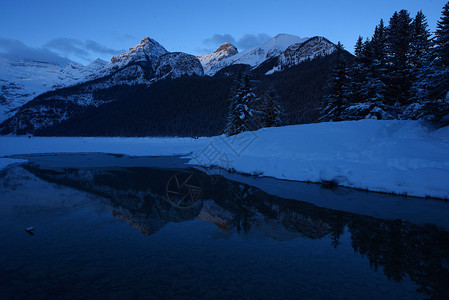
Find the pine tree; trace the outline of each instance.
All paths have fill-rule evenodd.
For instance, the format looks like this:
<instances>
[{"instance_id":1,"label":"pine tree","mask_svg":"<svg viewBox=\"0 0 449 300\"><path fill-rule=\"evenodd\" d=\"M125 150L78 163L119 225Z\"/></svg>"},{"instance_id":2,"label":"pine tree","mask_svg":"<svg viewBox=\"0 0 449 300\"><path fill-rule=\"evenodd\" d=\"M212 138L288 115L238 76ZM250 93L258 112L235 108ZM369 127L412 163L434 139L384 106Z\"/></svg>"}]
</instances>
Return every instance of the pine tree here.
<instances>
[{"instance_id":1,"label":"pine tree","mask_svg":"<svg viewBox=\"0 0 449 300\"><path fill-rule=\"evenodd\" d=\"M237 134L246 131L255 130L260 127L257 122L258 111L258 107L260 107L260 99L256 96L254 87L250 77L248 74L242 75L240 73L231 90L231 102L230 109L227 120L227 124L225 130L225 134L229 136Z\"/></svg>"},{"instance_id":2,"label":"pine tree","mask_svg":"<svg viewBox=\"0 0 449 300\"><path fill-rule=\"evenodd\" d=\"M342 119L342 114L344 110L348 103L348 70L345 59L343 57L343 53L344 49L342 44L338 41L337 50L337 55L336 64L334 68L329 81L328 86L327 96L324 98L326 105L321 115L320 120L329 121L338 121Z\"/></svg>"},{"instance_id":3,"label":"pine tree","mask_svg":"<svg viewBox=\"0 0 449 300\"><path fill-rule=\"evenodd\" d=\"M348 89L348 101L352 103L360 102L364 98L363 93L363 89L365 85L366 77L366 70L363 66L363 37L359 36L355 45L354 51L355 57L354 63L352 67L349 72L349 77L350 77Z\"/></svg>"},{"instance_id":4,"label":"pine tree","mask_svg":"<svg viewBox=\"0 0 449 300\"><path fill-rule=\"evenodd\" d=\"M431 57L432 43L431 36L425 16L422 11L419 11L412 23L412 30L410 58L411 66L411 73L412 83L409 102L413 104L405 111L404 117L409 118L416 118L416 112L412 111L418 108L417 104L427 97L424 86L429 77L432 72L430 69L432 60Z\"/></svg>"},{"instance_id":5,"label":"pine tree","mask_svg":"<svg viewBox=\"0 0 449 300\"><path fill-rule=\"evenodd\" d=\"M409 59L410 55L411 27L412 20L406 10L402 10L398 13L396 11L390 21L387 31L386 47L387 51L388 71L388 77L386 77L386 82L387 86L385 96L388 104L393 104L397 106L407 104L411 85L410 70L410 63Z\"/></svg>"},{"instance_id":6,"label":"pine tree","mask_svg":"<svg viewBox=\"0 0 449 300\"><path fill-rule=\"evenodd\" d=\"M431 35L429 30L426 18L422 11L419 11L416 15L412 23L411 33L410 52L410 62L412 66L415 70L420 70L426 63L429 57L431 48Z\"/></svg>"},{"instance_id":7,"label":"pine tree","mask_svg":"<svg viewBox=\"0 0 449 300\"><path fill-rule=\"evenodd\" d=\"M386 62L386 34L387 34L383 19L381 19L379 25L375 27L375 31L373 37L371 41L373 54L373 59L375 60L374 65L375 63L376 68L381 69L385 68Z\"/></svg>"},{"instance_id":8,"label":"pine tree","mask_svg":"<svg viewBox=\"0 0 449 300\"><path fill-rule=\"evenodd\" d=\"M271 88L265 92L262 98L262 103L261 112L259 120L260 124L264 127L273 127L282 126L285 122L285 115L282 110L279 103L279 97L274 89L275 88Z\"/></svg>"},{"instance_id":9,"label":"pine tree","mask_svg":"<svg viewBox=\"0 0 449 300\"><path fill-rule=\"evenodd\" d=\"M435 35L434 46L431 52L431 56L432 60L424 70L424 73L418 86L422 89L421 97L425 99L422 103L423 111L418 117L422 117L426 119L438 122L444 126L449 125L449 1L443 8L441 19L438 21L437 28Z\"/></svg>"},{"instance_id":10,"label":"pine tree","mask_svg":"<svg viewBox=\"0 0 449 300\"><path fill-rule=\"evenodd\" d=\"M437 22L437 29L435 35L435 53L437 57L438 65L440 66L449 67L449 1L443 8L442 15L441 19Z\"/></svg>"}]
</instances>

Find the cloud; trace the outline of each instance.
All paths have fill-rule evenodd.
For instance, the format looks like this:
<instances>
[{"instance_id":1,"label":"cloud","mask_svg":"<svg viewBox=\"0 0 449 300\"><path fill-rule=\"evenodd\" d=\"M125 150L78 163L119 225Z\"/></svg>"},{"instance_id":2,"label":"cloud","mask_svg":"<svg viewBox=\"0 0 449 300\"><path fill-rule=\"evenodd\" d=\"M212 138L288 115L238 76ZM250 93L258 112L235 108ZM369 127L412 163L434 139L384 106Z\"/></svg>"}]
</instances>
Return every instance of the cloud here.
<instances>
[{"instance_id":1,"label":"cloud","mask_svg":"<svg viewBox=\"0 0 449 300\"><path fill-rule=\"evenodd\" d=\"M265 33L260 33L258 34L246 34L241 37L238 41L236 46L239 48L243 49L247 49L264 43L270 39L271 39L271 36Z\"/></svg>"},{"instance_id":2,"label":"cloud","mask_svg":"<svg viewBox=\"0 0 449 300\"><path fill-rule=\"evenodd\" d=\"M271 38L271 36L265 33L261 33L257 34L244 34L240 39L236 39L230 34L214 34L212 37L204 39L203 43L207 45L211 45L217 47L225 42L229 42L234 45L240 50L244 50L261 44L265 42Z\"/></svg>"},{"instance_id":3,"label":"cloud","mask_svg":"<svg viewBox=\"0 0 449 300\"><path fill-rule=\"evenodd\" d=\"M80 58L85 59L89 59L89 52L85 48L83 43L79 40L67 38L56 38L44 44L44 48L49 49L55 50L62 53L66 55L73 55Z\"/></svg>"},{"instance_id":4,"label":"cloud","mask_svg":"<svg viewBox=\"0 0 449 300\"><path fill-rule=\"evenodd\" d=\"M235 39L232 35L228 34L223 34L225 35L219 34L215 34L210 38L205 39L202 41L206 44L211 45L220 45L226 42L230 42L232 44L237 44L236 40Z\"/></svg>"},{"instance_id":5,"label":"cloud","mask_svg":"<svg viewBox=\"0 0 449 300\"><path fill-rule=\"evenodd\" d=\"M18 40L14 39L2 38L0 36L0 53L7 56L19 58L46 61L56 63L63 66L72 61L70 60L81 61L87 63L100 56L103 58L125 52L125 50L118 50L106 47L93 40L82 41L77 39L65 38L56 38L49 41L41 47L31 47Z\"/></svg>"},{"instance_id":6,"label":"cloud","mask_svg":"<svg viewBox=\"0 0 449 300\"><path fill-rule=\"evenodd\" d=\"M88 61L93 59L97 55L114 55L125 52L125 50L118 50L107 47L96 42L92 40L83 41L75 39L63 38L57 38L47 42L44 46L45 48L55 50L65 55L72 55Z\"/></svg>"},{"instance_id":7,"label":"cloud","mask_svg":"<svg viewBox=\"0 0 449 300\"><path fill-rule=\"evenodd\" d=\"M5 56L18 58L52 62L63 66L70 62L69 59L58 54L45 48L37 48L29 47L19 40L3 38L0 37L0 51Z\"/></svg>"},{"instance_id":8,"label":"cloud","mask_svg":"<svg viewBox=\"0 0 449 300\"><path fill-rule=\"evenodd\" d=\"M91 40L87 40L85 43L85 48L90 51L95 53L106 54L114 55L122 53L127 51L123 50L118 50L110 48L108 48L96 42Z\"/></svg>"},{"instance_id":9,"label":"cloud","mask_svg":"<svg viewBox=\"0 0 449 300\"><path fill-rule=\"evenodd\" d=\"M139 39L133 35L129 34L120 34L116 32L114 32L115 38L120 41L135 41Z\"/></svg>"}]
</instances>

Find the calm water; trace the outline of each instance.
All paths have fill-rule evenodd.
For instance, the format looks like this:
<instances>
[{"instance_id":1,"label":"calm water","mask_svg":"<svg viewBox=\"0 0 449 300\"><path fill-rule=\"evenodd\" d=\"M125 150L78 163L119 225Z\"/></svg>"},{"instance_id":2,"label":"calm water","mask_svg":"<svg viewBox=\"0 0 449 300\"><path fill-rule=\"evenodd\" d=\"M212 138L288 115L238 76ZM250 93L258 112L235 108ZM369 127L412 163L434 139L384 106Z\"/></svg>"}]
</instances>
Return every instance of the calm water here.
<instances>
[{"instance_id":1,"label":"calm water","mask_svg":"<svg viewBox=\"0 0 449 300\"><path fill-rule=\"evenodd\" d=\"M443 201L398 197L316 185L242 176L235 174L209 175L198 170L187 169L180 158L138 158L100 154L79 154L27 157L29 164L12 166L0 172L0 299L58 299L193 298L216 299L396 299L449 298L449 204ZM31 226L35 228L31 233L24 230Z\"/></svg>"}]
</instances>

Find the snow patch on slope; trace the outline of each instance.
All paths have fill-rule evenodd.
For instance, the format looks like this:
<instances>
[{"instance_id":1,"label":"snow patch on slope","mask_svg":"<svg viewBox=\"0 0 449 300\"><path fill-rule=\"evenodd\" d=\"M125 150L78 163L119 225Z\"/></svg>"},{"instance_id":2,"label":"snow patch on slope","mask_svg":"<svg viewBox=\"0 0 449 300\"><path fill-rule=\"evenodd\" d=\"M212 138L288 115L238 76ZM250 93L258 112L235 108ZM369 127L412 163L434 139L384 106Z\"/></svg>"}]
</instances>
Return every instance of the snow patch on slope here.
<instances>
[{"instance_id":1,"label":"snow patch on slope","mask_svg":"<svg viewBox=\"0 0 449 300\"><path fill-rule=\"evenodd\" d=\"M262 45L251 48L231 56L218 62L212 66L204 66L206 75L212 76L221 69L230 65L237 64L246 64L252 67L257 67L265 61L271 58L278 56L286 50L291 45L306 42L309 38L301 38L297 36L286 34L279 34Z\"/></svg>"},{"instance_id":2,"label":"snow patch on slope","mask_svg":"<svg viewBox=\"0 0 449 300\"><path fill-rule=\"evenodd\" d=\"M49 62L20 59L0 55L0 123L14 114L17 108L23 105L37 96L45 92L74 84L88 76L96 72L104 66L107 62L98 59L87 66L72 62L61 68L58 64Z\"/></svg>"},{"instance_id":3,"label":"snow patch on slope","mask_svg":"<svg viewBox=\"0 0 449 300\"><path fill-rule=\"evenodd\" d=\"M215 52L206 54L199 56L198 57L203 67L205 74L209 74L210 70L221 61L230 57L238 53L238 52L237 48L233 45L231 43L227 42L227 43L222 44Z\"/></svg>"},{"instance_id":4,"label":"snow patch on slope","mask_svg":"<svg viewBox=\"0 0 449 300\"><path fill-rule=\"evenodd\" d=\"M278 71L284 70L288 68L299 64L304 61L332 54L333 52L337 51L337 46L325 38L316 36L318 37L309 38L306 42L294 44L288 47L279 57L278 65L271 70L265 74L268 75Z\"/></svg>"}]
</instances>

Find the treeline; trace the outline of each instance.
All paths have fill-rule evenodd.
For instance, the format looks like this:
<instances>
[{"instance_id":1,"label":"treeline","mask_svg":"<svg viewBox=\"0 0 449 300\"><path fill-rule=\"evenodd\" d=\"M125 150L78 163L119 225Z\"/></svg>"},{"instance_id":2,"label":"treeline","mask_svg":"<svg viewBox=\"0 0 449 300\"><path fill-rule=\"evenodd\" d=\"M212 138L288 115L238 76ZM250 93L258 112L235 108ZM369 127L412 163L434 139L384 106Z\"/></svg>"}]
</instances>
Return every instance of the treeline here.
<instances>
[{"instance_id":1,"label":"treeline","mask_svg":"<svg viewBox=\"0 0 449 300\"><path fill-rule=\"evenodd\" d=\"M320 120L326 121L353 120L366 118L387 119L417 119L422 118L438 122L446 126L449 122L449 100L447 96L449 88L449 2L444 7L434 37L430 32L424 12L419 11L413 19L407 10L402 10L394 13L386 27L382 19L375 29L373 36L365 40L360 36L355 46L355 59L353 64L348 65L343 59L339 58L328 84L327 94L324 98L325 105ZM340 44L339 51L341 58L342 48Z\"/></svg>"},{"instance_id":2,"label":"treeline","mask_svg":"<svg viewBox=\"0 0 449 300\"><path fill-rule=\"evenodd\" d=\"M271 86L275 89L279 97L279 102L286 115L284 120L288 124L309 123L317 121L322 98L324 94L323 88L336 61L336 53L312 60L268 76L264 75L269 66L265 65L250 71L247 65L234 65L220 71L213 77L187 77L170 80L163 80L155 83L148 87L140 86L123 86L95 91L94 98L105 99L111 101L97 107L83 108L74 113L74 117L52 126L41 129L33 133L37 135L56 136L209 136L222 134L226 126L229 109L232 103L230 93L233 83L239 72L249 72L255 83L255 89L258 97L263 95L262 91L270 91ZM351 55L346 52L342 55L350 63ZM273 104L268 102L268 106Z\"/></svg>"}]
</instances>

